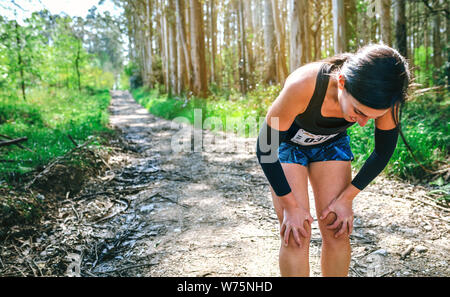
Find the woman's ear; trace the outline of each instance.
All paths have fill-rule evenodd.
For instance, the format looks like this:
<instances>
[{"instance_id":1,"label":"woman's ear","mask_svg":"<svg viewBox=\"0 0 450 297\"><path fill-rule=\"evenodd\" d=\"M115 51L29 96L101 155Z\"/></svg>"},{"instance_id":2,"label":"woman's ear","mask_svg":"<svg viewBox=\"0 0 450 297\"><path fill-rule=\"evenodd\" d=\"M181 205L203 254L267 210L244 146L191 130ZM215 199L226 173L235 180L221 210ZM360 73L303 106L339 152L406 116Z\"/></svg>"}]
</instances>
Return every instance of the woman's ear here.
<instances>
[{"instance_id":1,"label":"woman's ear","mask_svg":"<svg viewBox=\"0 0 450 297\"><path fill-rule=\"evenodd\" d=\"M343 75L341 74L339 74L338 77L338 88L341 90L345 89L344 88L345 83L345 79Z\"/></svg>"}]
</instances>

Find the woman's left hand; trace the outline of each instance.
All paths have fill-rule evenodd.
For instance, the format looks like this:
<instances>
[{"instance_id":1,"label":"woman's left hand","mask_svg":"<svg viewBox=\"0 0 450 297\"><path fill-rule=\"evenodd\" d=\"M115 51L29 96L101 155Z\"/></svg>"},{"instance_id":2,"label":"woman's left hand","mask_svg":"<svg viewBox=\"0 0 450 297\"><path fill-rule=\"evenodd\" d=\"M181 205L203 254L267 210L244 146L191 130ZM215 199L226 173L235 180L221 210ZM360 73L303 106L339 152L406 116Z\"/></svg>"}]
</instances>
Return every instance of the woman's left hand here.
<instances>
[{"instance_id":1,"label":"woman's left hand","mask_svg":"<svg viewBox=\"0 0 450 297\"><path fill-rule=\"evenodd\" d=\"M336 216L336 220L332 224L327 226L327 229L332 230L338 230L335 234L335 238L338 238L346 232L348 232L349 237L352 232L353 228L353 220L352 199L347 198L341 194L337 197L331 201L331 202L322 212L320 219L323 220L327 217L329 213L333 212Z\"/></svg>"}]
</instances>

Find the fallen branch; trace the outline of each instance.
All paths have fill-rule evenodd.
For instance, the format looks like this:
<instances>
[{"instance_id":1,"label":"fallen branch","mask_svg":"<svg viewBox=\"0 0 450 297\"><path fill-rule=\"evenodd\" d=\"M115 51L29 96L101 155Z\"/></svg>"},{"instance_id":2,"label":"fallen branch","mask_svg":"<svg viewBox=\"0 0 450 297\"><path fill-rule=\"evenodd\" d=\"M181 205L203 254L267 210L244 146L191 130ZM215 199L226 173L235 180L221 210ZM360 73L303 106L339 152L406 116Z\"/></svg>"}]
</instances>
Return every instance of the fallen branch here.
<instances>
[{"instance_id":1,"label":"fallen branch","mask_svg":"<svg viewBox=\"0 0 450 297\"><path fill-rule=\"evenodd\" d=\"M27 141L29 139L26 137L22 137L24 138L20 138L7 141L0 142L0 147L6 146L13 145L17 144L21 142Z\"/></svg>"},{"instance_id":2,"label":"fallen branch","mask_svg":"<svg viewBox=\"0 0 450 297\"><path fill-rule=\"evenodd\" d=\"M0 163L16 163L18 162L25 163L29 162L27 163L31 163L34 161L28 160L14 160L0 159Z\"/></svg>"},{"instance_id":3,"label":"fallen branch","mask_svg":"<svg viewBox=\"0 0 450 297\"><path fill-rule=\"evenodd\" d=\"M123 205L122 201L123 202L125 202L125 209L123 209L117 212L105 217L99 219L94 222L96 224L103 221L108 220L114 217L119 214L124 212L127 210L128 210L130 203L127 199L123 198L118 199L120 200L116 199L112 199L113 202L119 203Z\"/></svg>"},{"instance_id":4,"label":"fallen branch","mask_svg":"<svg viewBox=\"0 0 450 297\"><path fill-rule=\"evenodd\" d=\"M69 135L67 135L71 142L73 143L75 147L78 147L79 146L77 142L73 139L71 135L67 134Z\"/></svg>"},{"instance_id":5,"label":"fallen branch","mask_svg":"<svg viewBox=\"0 0 450 297\"><path fill-rule=\"evenodd\" d=\"M409 196L405 195L407 196L403 196L409 199L417 201L422 203L439 209L447 212L450 212L450 209L445 208L429 202L415 197Z\"/></svg>"},{"instance_id":6,"label":"fallen branch","mask_svg":"<svg viewBox=\"0 0 450 297\"><path fill-rule=\"evenodd\" d=\"M421 89L419 89L414 92L416 94L420 94L425 93L430 91L439 90L443 90L444 88L444 86L434 86L436 87L432 87Z\"/></svg>"},{"instance_id":7,"label":"fallen branch","mask_svg":"<svg viewBox=\"0 0 450 297\"><path fill-rule=\"evenodd\" d=\"M24 146L19 143L18 143L16 144L15 145L22 149L24 149L30 152L34 153L36 152ZM6 139L12 140L14 139L6 135L0 134L0 137L2 137Z\"/></svg>"}]
</instances>

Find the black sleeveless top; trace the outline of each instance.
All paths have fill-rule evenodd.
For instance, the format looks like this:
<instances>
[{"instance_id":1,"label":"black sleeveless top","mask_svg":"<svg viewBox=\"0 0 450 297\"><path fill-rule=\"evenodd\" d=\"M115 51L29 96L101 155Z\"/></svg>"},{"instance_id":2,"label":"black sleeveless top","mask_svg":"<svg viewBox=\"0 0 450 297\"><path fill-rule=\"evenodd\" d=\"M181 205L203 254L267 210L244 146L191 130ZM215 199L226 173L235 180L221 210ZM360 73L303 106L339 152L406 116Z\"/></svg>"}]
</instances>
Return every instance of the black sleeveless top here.
<instances>
[{"instance_id":1,"label":"black sleeveless top","mask_svg":"<svg viewBox=\"0 0 450 297\"><path fill-rule=\"evenodd\" d=\"M288 135L284 142L285 142L302 147L307 147L324 145L340 137L347 135L346 131L348 127L352 126L355 122L349 122L342 118L328 117L323 117L321 114L321 110L329 82L329 74L333 69L334 65L326 63L323 63L320 68L317 76L315 88L313 95L305 111L297 116L288 131Z\"/></svg>"}]
</instances>

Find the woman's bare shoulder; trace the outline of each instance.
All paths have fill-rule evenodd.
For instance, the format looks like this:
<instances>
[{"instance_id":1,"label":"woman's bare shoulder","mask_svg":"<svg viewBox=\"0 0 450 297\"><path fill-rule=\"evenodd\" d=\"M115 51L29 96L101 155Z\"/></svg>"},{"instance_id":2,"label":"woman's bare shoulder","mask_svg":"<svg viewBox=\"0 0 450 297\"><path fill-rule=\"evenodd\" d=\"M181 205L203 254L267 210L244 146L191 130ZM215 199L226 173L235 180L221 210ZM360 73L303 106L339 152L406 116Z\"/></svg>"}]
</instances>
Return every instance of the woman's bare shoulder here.
<instances>
[{"instance_id":1,"label":"woman's bare shoulder","mask_svg":"<svg viewBox=\"0 0 450 297\"><path fill-rule=\"evenodd\" d=\"M313 62L304 65L298 68L290 74L286 80L283 88L287 89L288 93L297 94L299 100L297 101L300 105L301 109L305 110L314 92L318 72L322 63L320 62Z\"/></svg>"},{"instance_id":2,"label":"woman's bare shoulder","mask_svg":"<svg viewBox=\"0 0 450 297\"><path fill-rule=\"evenodd\" d=\"M309 103L314 91L317 76L321 63L315 62L313 63L308 63L292 72L287 78L279 95L270 107L266 117L268 123L271 125L271 117L278 117L280 120L280 130L284 130L288 129L295 117L305 111Z\"/></svg>"},{"instance_id":3,"label":"woman's bare shoulder","mask_svg":"<svg viewBox=\"0 0 450 297\"><path fill-rule=\"evenodd\" d=\"M306 83L311 83L315 84L316 78L319 70L322 64L322 62L312 62L307 64L306 64L298 68L291 73L286 80L285 85L288 84L292 85Z\"/></svg>"}]
</instances>

